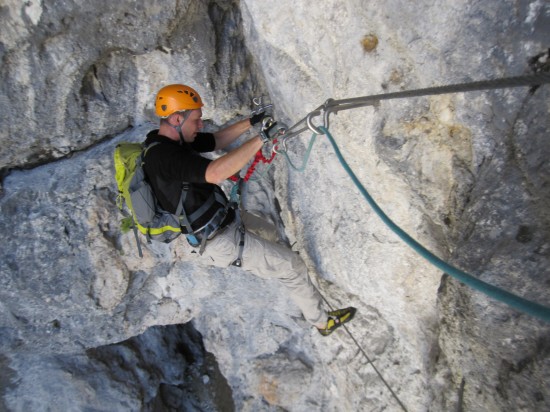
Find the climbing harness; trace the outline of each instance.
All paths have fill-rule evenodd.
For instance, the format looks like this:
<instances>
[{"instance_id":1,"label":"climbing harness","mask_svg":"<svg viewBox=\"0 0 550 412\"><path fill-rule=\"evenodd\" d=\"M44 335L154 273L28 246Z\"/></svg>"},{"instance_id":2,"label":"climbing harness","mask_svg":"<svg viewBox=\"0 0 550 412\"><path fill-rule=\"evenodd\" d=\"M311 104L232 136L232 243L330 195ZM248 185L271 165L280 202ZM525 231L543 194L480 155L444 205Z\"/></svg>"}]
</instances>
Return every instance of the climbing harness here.
<instances>
[{"instance_id":1,"label":"climbing harness","mask_svg":"<svg viewBox=\"0 0 550 412\"><path fill-rule=\"evenodd\" d=\"M176 212L176 216L179 216L180 223L180 227L186 229L186 238L189 244L193 247L200 247L199 254L202 255L205 249L207 241L212 239L222 227L222 223L227 216L232 205L222 194L215 190L201 207L189 215L187 213L184 206L190 187L190 183L184 182L182 185L180 198ZM193 229L192 225L197 221L203 217L205 213L212 209L216 204L220 205L208 222L199 228Z\"/></svg>"}]
</instances>

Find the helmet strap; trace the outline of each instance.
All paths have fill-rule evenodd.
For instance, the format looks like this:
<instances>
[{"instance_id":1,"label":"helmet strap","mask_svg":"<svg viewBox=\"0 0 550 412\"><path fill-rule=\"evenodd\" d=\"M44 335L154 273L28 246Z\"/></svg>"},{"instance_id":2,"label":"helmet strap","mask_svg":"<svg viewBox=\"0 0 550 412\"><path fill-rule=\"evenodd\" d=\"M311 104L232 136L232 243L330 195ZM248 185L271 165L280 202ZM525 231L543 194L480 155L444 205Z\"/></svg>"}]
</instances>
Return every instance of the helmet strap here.
<instances>
[{"instance_id":1,"label":"helmet strap","mask_svg":"<svg viewBox=\"0 0 550 412\"><path fill-rule=\"evenodd\" d=\"M181 122L177 126L171 125L174 129L178 132L180 141L180 145L182 145L185 143L184 136L182 131L182 127L185 122L188 118L190 116L191 112L190 110L186 110L188 111L179 112L183 114L183 118Z\"/></svg>"}]
</instances>

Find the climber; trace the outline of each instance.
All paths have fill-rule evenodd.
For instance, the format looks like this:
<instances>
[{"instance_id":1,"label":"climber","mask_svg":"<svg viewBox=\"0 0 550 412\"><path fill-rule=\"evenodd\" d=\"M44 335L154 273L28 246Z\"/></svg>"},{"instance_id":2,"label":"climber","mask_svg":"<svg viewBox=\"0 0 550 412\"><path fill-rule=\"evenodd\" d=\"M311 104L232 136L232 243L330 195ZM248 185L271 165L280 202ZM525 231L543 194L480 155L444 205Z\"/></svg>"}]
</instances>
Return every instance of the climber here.
<instances>
[{"instance_id":1,"label":"climber","mask_svg":"<svg viewBox=\"0 0 550 412\"><path fill-rule=\"evenodd\" d=\"M316 327L325 336L354 317L355 307L328 312L322 310L322 298L310 279L305 265L301 258L289 248L277 243L274 227L261 219L244 212L237 218L236 213L241 213L228 207L228 201L219 184L241 170L273 136L276 122L265 128L264 112L237 122L214 133L201 132L203 103L199 94L191 87L179 84L164 86L157 94L155 103L156 113L160 118L160 128L148 133L145 146L158 142L146 152L144 170L161 208L171 213L178 213L178 204L184 204L181 214L182 230L191 246L200 249L200 255L209 263L219 267L227 267L233 264L264 278L276 278L286 286L293 301L298 305L307 321ZM262 131L233 150L214 160L201 157L200 153L224 149L253 126L260 123L264 124Z\"/></svg>"}]
</instances>

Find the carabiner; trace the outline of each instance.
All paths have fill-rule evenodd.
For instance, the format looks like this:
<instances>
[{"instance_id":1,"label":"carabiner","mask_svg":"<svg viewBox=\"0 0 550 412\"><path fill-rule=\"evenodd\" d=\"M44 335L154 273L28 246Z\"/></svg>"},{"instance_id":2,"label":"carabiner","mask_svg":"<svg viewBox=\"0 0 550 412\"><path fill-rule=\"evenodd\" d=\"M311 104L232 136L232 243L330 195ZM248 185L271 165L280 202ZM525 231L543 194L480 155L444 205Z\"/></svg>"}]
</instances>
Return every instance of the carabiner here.
<instances>
[{"instance_id":1,"label":"carabiner","mask_svg":"<svg viewBox=\"0 0 550 412\"><path fill-rule=\"evenodd\" d=\"M330 98L326 100L323 106L324 113L323 120L324 122L323 127L328 130L329 128L329 116L331 112L329 105L335 100L331 98Z\"/></svg>"},{"instance_id":2,"label":"carabiner","mask_svg":"<svg viewBox=\"0 0 550 412\"><path fill-rule=\"evenodd\" d=\"M277 142L273 145L272 150L272 152L278 154L285 153L288 151L287 148L287 137L284 137L284 136L279 139L280 138L277 138ZM282 149L279 148L279 146L282 146Z\"/></svg>"},{"instance_id":3,"label":"carabiner","mask_svg":"<svg viewBox=\"0 0 550 412\"><path fill-rule=\"evenodd\" d=\"M285 153L287 150L286 143L287 137L284 135L287 133L288 129L285 123L280 123L277 130L277 134L275 136L273 140L272 152L278 154L284 151ZM277 149L280 144L283 148L283 150ZM276 144L275 142L276 139Z\"/></svg>"},{"instance_id":4,"label":"carabiner","mask_svg":"<svg viewBox=\"0 0 550 412\"><path fill-rule=\"evenodd\" d=\"M322 135L325 134L321 131L313 124L312 119L313 117L318 116L322 113L318 110L311 112L307 115L306 120L308 128L314 133L318 135Z\"/></svg>"},{"instance_id":5,"label":"carabiner","mask_svg":"<svg viewBox=\"0 0 550 412\"><path fill-rule=\"evenodd\" d=\"M261 113L273 108L273 104L264 104L263 101L264 96L260 96L252 99L253 103L253 105L257 107L251 112L251 116Z\"/></svg>"}]
</instances>

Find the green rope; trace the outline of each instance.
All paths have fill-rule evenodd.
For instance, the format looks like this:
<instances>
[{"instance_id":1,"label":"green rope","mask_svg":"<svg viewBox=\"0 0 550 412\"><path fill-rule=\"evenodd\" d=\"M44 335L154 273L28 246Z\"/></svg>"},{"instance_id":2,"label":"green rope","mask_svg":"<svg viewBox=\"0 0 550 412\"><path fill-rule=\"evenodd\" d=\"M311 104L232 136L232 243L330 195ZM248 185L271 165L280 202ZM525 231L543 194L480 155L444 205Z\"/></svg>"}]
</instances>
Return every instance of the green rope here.
<instances>
[{"instance_id":1,"label":"green rope","mask_svg":"<svg viewBox=\"0 0 550 412\"><path fill-rule=\"evenodd\" d=\"M302 161L302 166L298 167L293 163L288 154L287 151L279 151L278 153L282 154L291 168L298 172L304 172L308 162L314 144L316 139L317 134L313 134L312 136L307 150ZM270 163L261 173L257 173L259 177L251 176L249 180L252 181L259 181L263 179L267 174L271 167L272 167L273 163Z\"/></svg>"},{"instance_id":2,"label":"green rope","mask_svg":"<svg viewBox=\"0 0 550 412\"><path fill-rule=\"evenodd\" d=\"M318 126L319 130L323 132L329 140L341 164L363 196L385 224L405 242L419 254L439 269L467 285L483 293L492 298L500 301L514 308L541 319L550 323L550 308L525 299L490 284L484 282L475 277L464 272L450 265L433 254L416 241L398 226L384 213L360 182L352 170L343 157L333 137L325 127Z\"/></svg>"},{"instance_id":3,"label":"green rope","mask_svg":"<svg viewBox=\"0 0 550 412\"><path fill-rule=\"evenodd\" d=\"M286 151L282 151L279 153L282 153L285 157L287 161L287 162L295 171L302 172L304 171L306 167L309 160L310 155L317 136L316 134L313 134L310 140L309 146L303 159L302 164L300 167L296 167L291 160Z\"/></svg>"},{"instance_id":4,"label":"green rope","mask_svg":"<svg viewBox=\"0 0 550 412\"><path fill-rule=\"evenodd\" d=\"M271 163L267 165L267 167L260 173L256 173L258 174L258 178L253 175L248 179L251 181L258 182L266 177L273 164L274 163Z\"/></svg>"}]
</instances>

